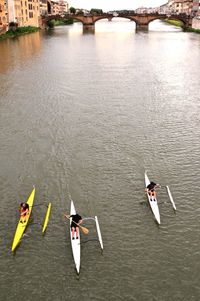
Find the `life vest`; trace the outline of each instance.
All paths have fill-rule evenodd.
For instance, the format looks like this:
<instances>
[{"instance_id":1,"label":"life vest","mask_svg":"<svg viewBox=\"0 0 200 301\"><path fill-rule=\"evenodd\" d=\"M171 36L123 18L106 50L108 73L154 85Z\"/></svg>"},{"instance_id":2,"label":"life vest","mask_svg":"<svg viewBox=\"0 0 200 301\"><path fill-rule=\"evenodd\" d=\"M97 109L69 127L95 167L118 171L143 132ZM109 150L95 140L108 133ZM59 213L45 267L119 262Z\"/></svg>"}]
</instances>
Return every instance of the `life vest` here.
<instances>
[{"instance_id":1,"label":"life vest","mask_svg":"<svg viewBox=\"0 0 200 301\"><path fill-rule=\"evenodd\" d=\"M23 208L22 206L20 209L21 216L24 216L28 214L29 212L29 208L27 207Z\"/></svg>"}]
</instances>

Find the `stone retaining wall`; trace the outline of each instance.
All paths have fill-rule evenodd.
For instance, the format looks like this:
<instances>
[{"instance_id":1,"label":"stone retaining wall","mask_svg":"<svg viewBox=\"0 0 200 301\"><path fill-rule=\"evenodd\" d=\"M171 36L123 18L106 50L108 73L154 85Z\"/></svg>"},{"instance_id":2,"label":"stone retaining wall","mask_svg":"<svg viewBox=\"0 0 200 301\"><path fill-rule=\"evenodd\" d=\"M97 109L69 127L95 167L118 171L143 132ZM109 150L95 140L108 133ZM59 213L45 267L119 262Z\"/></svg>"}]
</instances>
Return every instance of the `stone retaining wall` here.
<instances>
[{"instance_id":1,"label":"stone retaining wall","mask_svg":"<svg viewBox=\"0 0 200 301\"><path fill-rule=\"evenodd\" d=\"M192 28L196 29L200 29L200 17L195 17L194 19L193 17L192 24Z\"/></svg>"}]
</instances>

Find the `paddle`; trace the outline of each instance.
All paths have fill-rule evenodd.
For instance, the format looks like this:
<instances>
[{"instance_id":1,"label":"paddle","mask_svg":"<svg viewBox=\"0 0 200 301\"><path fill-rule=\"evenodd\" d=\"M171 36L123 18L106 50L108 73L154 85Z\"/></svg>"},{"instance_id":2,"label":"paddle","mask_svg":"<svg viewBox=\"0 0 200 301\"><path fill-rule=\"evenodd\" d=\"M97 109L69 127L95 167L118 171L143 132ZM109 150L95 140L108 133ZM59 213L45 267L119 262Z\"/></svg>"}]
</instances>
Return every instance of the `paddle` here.
<instances>
[{"instance_id":1,"label":"paddle","mask_svg":"<svg viewBox=\"0 0 200 301\"><path fill-rule=\"evenodd\" d=\"M41 204L38 204L30 206L28 207L33 207L42 206L46 206L48 208L49 205L44 204L40 203Z\"/></svg>"},{"instance_id":2,"label":"paddle","mask_svg":"<svg viewBox=\"0 0 200 301\"><path fill-rule=\"evenodd\" d=\"M81 231L86 235L90 232L89 231L87 228L80 225L74 221L72 222L75 223L79 228L80 226ZM65 217L70 220L71 219L67 216L69 215L64 214Z\"/></svg>"},{"instance_id":3,"label":"paddle","mask_svg":"<svg viewBox=\"0 0 200 301\"><path fill-rule=\"evenodd\" d=\"M164 187L166 188L170 201L172 204L174 210L176 211L176 206L173 200L169 187L167 185L165 186L162 185L161 188Z\"/></svg>"}]
</instances>

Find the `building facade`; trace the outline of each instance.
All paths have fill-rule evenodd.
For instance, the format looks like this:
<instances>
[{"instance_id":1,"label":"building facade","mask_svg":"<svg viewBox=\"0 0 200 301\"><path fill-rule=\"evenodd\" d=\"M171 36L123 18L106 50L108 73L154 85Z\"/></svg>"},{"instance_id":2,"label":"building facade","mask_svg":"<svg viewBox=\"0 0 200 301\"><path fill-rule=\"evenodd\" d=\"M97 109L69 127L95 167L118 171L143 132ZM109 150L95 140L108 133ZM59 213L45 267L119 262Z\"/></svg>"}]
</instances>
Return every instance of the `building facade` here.
<instances>
[{"instance_id":1,"label":"building facade","mask_svg":"<svg viewBox=\"0 0 200 301\"><path fill-rule=\"evenodd\" d=\"M46 14L51 14L51 6L47 0L40 0L40 15L43 16L48 15Z\"/></svg>"},{"instance_id":2,"label":"building facade","mask_svg":"<svg viewBox=\"0 0 200 301\"><path fill-rule=\"evenodd\" d=\"M40 0L40 15L43 16L51 14L55 15L59 14L63 15L69 11L69 5L66 1L62 0L57 1L45 0Z\"/></svg>"},{"instance_id":3,"label":"building facade","mask_svg":"<svg viewBox=\"0 0 200 301\"><path fill-rule=\"evenodd\" d=\"M66 1L62 0L57 1L45 0L0 0L0 32L8 30L8 25L12 22L17 23L18 27L28 26L32 26L39 27L41 23L41 17L50 14L63 14L68 12L69 5Z\"/></svg>"},{"instance_id":4,"label":"building facade","mask_svg":"<svg viewBox=\"0 0 200 301\"><path fill-rule=\"evenodd\" d=\"M5 0L0 0L0 34L5 32L7 30L8 26L8 18L7 3Z\"/></svg>"},{"instance_id":5,"label":"building facade","mask_svg":"<svg viewBox=\"0 0 200 301\"><path fill-rule=\"evenodd\" d=\"M61 15L67 13L69 10L69 5L66 1L62 0L61 0L57 3L59 3L59 12Z\"/></svg>"},{"instance_id":6,"label":"building facade","mask_svg":"<svg viewBox=\"0 0 200 301\"><path fill-rule=\"evenodd\" d=\"M7 0L8 2L8 19L9 23L13 22L18 24L19 27L26 26L34 26L38 27L39 25L39 18L40 14L39 9L39 0Z\"/></svg>"},{"instance_id":7,"label":"building facade","mask_svg":"<svg viewBox=\"0 0 200 301\"><path fill-rule=\"evenodd\" d=\"M167 4L171 13L180 14L184 14L192 16L195 16L199 11L199 0L169 0Z\"/></svg>"}]
</instances>

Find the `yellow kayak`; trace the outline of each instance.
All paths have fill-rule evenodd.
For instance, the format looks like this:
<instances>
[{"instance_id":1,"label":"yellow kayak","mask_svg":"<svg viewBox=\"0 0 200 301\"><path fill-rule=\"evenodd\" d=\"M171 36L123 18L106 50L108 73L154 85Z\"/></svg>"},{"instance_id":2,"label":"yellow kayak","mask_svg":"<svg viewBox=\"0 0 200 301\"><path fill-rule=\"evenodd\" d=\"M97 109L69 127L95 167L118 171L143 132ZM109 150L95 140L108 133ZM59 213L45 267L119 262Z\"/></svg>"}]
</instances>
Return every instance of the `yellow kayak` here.
<instances>
[{"instance_id":1,"label":"yellow kayak","mask_svg":"<svg viewBox=\"0 0 200 301\"><path fill-rule=\"evenodd\" d=\"M30 217L33 205L35 193L35 187L34 187L27 201L27 203L29 206L29 213L26 218L26 222L22 223L20 221L21 221L21 217L18 223L14 237L12 247L12 251L14 251L18 245L20 241L28 223L29 217Z\"/></svg>"}]
</instances>

